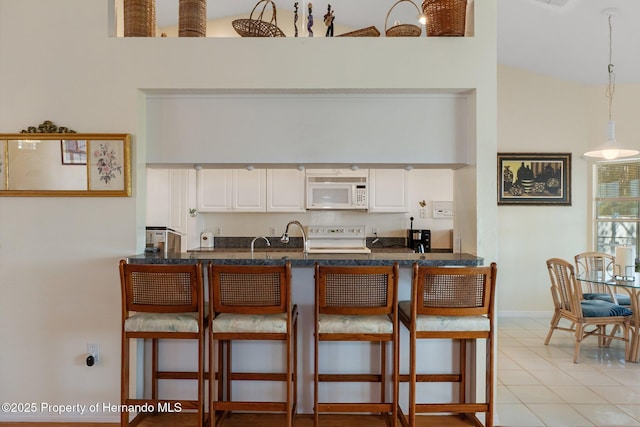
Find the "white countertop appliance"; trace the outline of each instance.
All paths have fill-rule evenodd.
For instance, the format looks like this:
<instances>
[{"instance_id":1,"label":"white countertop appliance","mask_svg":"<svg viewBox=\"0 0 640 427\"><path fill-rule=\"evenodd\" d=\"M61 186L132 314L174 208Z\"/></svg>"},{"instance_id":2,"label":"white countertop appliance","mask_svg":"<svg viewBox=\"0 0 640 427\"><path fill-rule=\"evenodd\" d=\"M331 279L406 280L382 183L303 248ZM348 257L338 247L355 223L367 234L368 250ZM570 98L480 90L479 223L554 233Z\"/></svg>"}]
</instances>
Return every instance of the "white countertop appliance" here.
<instances>
[{"instance_id":1,"label":"white countertop appliance","mask_svg":"<svg viewBox=\"0 0 640 427\"><path fill-rule=\"evenodd\" d=\"M307 226L308 253L371 253L371 249L366 246L366 230L364 225L358 226Z\"/></svg>"},{"instance_id":2,"label":"white countertop appliance","mask_svg":"<svg viewBox=\"0 0 640 427\"><path fill-rule=\"evenodd\" d=\"M159 252L165 255L172 253L177 253L181 252L181 234L168 227L158 226L148 226L146 229L146 241L145 252Z\"/></svg>"}]
</instances>

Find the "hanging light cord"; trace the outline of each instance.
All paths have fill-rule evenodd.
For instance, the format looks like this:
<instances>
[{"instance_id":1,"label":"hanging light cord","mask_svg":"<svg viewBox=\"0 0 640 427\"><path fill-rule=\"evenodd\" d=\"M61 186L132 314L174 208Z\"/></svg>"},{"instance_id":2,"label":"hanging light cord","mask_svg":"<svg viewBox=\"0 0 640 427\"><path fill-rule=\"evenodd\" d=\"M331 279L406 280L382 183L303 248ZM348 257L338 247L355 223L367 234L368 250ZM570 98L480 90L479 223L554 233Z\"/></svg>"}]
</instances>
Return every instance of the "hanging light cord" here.
<instances>
[{"instance_id":1,"label":"hanging light cord","mask_svg":"<svg viewBox=\"0 0 640 427\"><path fill-rule=\"evenodd\" d=\"M609 53L608 76L608 85L606 91L606 95L609 99L609 121L613 120L612 119L612 108L613 98L615 91L615 76L614 67L612 59L613 50L612 35L612 22L613 16L609 14L608 18L609 32Z\"/></svg>"}]
</instances>

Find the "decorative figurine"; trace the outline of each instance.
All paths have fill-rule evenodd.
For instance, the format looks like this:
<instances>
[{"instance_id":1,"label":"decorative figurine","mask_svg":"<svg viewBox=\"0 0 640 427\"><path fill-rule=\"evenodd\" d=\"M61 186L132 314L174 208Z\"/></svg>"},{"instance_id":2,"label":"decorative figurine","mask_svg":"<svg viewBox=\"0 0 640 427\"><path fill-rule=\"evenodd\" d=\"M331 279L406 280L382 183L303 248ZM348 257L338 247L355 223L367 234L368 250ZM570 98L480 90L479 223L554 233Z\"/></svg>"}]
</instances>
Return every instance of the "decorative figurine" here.
<instances>
[{"instance_id":1,"label":"decorative figurine","mask_svg":"<svg viewBox=\"0 0 640 427\"><path fill-rule=\"evenodd\" d=\"M298 2L295 2L294 5L294 30L295 32L294 37L298 37L298 29L297 25L298 15Z\"/></svg>"},{"instance_id":2,"label":"decorative figurine","mask_svg":"<svg viewBox=\"0 0 640 427\"><path fill-rule=\"evenodd\" d=\"M334 27L333 23L335 18L334 12L331 8L331 4L328 4L328 7L327 12L324 16L324 22L327 27L327 31L326 32L325 37L333 37L334 33Z\"/></svg>"},{"instance_id":3,"label":"decorative figurine","mask_svg":"<svg viewBox=\"0 0 640 427\"><path fill-rule=\"evenodd\" d=\"M313 24L312 5L312 3L308 3L308 18L307 28L309 35L307 36L312 37L313 37L313 32L312 28Z\"/></svg>"}]
</instances>

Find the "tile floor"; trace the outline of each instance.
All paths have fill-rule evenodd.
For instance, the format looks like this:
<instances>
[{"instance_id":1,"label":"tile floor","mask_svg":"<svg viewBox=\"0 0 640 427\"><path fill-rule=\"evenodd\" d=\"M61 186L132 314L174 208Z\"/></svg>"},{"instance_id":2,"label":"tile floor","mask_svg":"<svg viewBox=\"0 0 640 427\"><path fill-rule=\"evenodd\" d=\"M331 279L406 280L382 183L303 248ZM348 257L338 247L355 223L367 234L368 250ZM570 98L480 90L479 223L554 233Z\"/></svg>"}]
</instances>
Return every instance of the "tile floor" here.
<instances>
[{"instance_id":1,"label":"tile floor","mask_svg":"<svg viewBox=\"0 0 640 427\"><path fill-rule=\"evenodd\" d=\"M581 346L579 364L573 364L574 339L569 332L555 331L548 346L543 345L548 332L549 318L527 317L499 317L498 326L497 393L496 400L499 425L504 427L567 426L585 427L590 426L640 426L640 364L624 361L624 343L614 341L609 348L599 348L596 337L585 338Z\"/></svg>"}]
</instances>

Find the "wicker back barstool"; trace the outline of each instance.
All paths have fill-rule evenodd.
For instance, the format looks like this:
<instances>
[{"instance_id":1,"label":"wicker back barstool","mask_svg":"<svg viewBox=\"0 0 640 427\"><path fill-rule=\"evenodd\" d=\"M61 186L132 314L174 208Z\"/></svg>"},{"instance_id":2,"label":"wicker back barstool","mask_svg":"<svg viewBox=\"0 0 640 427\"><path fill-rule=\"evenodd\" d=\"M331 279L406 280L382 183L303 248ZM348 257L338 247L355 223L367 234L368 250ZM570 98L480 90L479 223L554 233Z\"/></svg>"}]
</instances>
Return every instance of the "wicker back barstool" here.
<instances>
[{"instance_id":1,"label":"wicker back barstool","mask_svg":"<svg viewBox=\"0 0 640 427\"><path fill-rule=\"evenodd\" d=\"M316 263L315 272L316 295L315 300L314 369L314 426L319 426L319 413L340 412L360 412L384 414L392 426L397 425L398 391L398 324L397 301L398 265L373 267L359 266L323 266ZM360 341L380 344L380 365L378 373L319 373L319 343L328 341ZM361 382L378 383L380 391L380 397L377 402L319 402L319 386L321 382L339 382L352 383ZM386 397L387 381L386 343L391 343L393 356L391 381L393 392L390 400ZM340 362L338 358L332 361L332 367L337 367Z\"/></svg>"},{"instance_id":2,"label":"wicker back barstool","mask_svg":"<svg viewBox=\"0 0 640 427\"><path fill-rule=\"evenodd\" d=\"M214 367L214 343L218 341L217 368L219 373L217 390L215 389L213 372L209 383L210 423L212 427L221 423L233 411L262 412L278 412L286 414L286 427L291 427L296 410L297 368L297 306L291 303L291 267L289 261L282 265L270 266L248 265L224 265L208 264L208 274L210 294L211 336L209 351L209 365ZM254 340L281 341L285 346L284 367L281 372L235 372L232 368L232 342L238 340ZM286 390L284 399L277 401L232 401L232 385L234 381L261 381L284 382ZM262 353L256 357L265 357Z\"/></svg>"},{"instance_id":3,"label":"wicker back barstool","mask_svg":"<svg viewBox=\"0 0 640 427\"><path fill-rule=\"evenodd\" d=\"M150 404L157 408L173 408L178 402L181 409L198 411L197 426L203 427L205 415L204 407L205 355L205 330L207 326L203 293L203 271L200 263L187 265L129 264L122 259L119 264L122 294L121 395L121 404L125 407L136 405ZM151 389L149 398L131 398L129 393L130 383L130 339L151 339L152 343ZM197 340L197 372L161 371L158 366L159 340ZM161 399L158 394L158 383L160 379L169 380L195 380L197 384L197 399ZM121 426L129 426L129 412L121 411ZM148 413L140 412L134 421L136 425Z\"/></svg>"},{"instance_id":4,"label":"wicker back barstool","mask_svg":"<svg viewBox=\"0 0 640 427\"><path fill-rule=\"evenodd\" d=\"M416 413L459 413L470 419L474 425L483 425L475 413L485 413L484 427L493 427L493 405L494 389L493 385L494 343L494 300L496 273L496 264L492 263L490 267L434 267L413 265L412 300L399 302L399 313L400 321L409 331L410 360L409 387L409 411L408 418L402 413L403 420L411 427L416 426ZM457 372L417 374L417 341L421 339L450 339L458 342L459 348ZM470 382L468 365L468 341L486 339L485 390L484 401L470 401L467 387ZM445 403L435 403L417 402L416 386L418 382L458 383L457 402ZM425 356L422 360L435 356Z\"/></svg>"}]
</instances>

